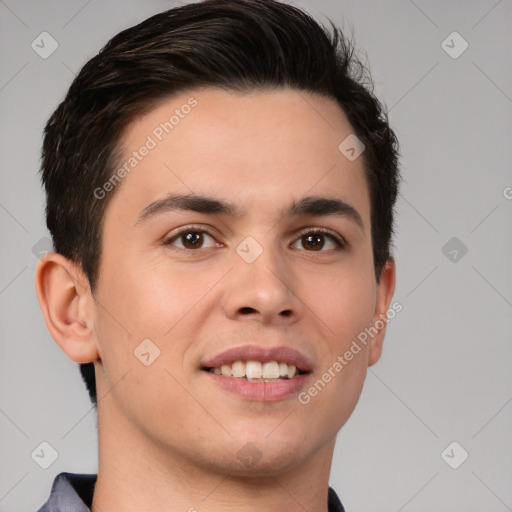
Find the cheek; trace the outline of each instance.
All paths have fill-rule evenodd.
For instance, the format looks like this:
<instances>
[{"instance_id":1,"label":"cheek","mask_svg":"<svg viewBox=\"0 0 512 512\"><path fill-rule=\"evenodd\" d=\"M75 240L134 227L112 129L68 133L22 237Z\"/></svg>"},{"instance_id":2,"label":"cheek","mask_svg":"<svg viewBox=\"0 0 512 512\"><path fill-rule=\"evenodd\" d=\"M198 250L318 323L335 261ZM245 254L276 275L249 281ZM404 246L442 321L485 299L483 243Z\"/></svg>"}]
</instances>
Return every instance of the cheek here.
<instances>
[{"instance_id":1,"label":"cheek","mask_svg":"<svg viewBox=\"0 0 512 512\"><path fill-rule=\"evenodd\" d=\"M312 383L299 397L300 404L304 405L307 417L323 418L323 424L331 425L333 433L343 425L352 412L359 398L366 375L368 356L368 345L361 342L358 336L372 323L376 297L376 286L373 278L372 269L368 270L362 265L358 268L354 266L349 269L342 269L338 272L318 277L315 281L314 293L308 295L308 303L315 314L310 317L316 322L315 335L321 361Z\"/></svg>"},{"instance_id":2,"label":"cheek","mask_svg":"<svg viewBox=\"0 0 512 512\"><path fill-rule=\"evenodd\" d=\"M190 303L193 299L193 288L186 285L178 272L170 273L165 266L141 266L139 262L134 259L125 259L109 269L105 264L99 299L101 303L102 314L107 313L107 324L113 329L128 332L133 340L149 338L160 338L174 326L186 313L191 307Z\"/></svg>"},{"instance_id":3,"label":"cheek","mask_svg":"<svg viewBox=\"0 0 512 512\"><path fill-rule=\"evenodd\" d=\"M186 348L184 343L168 343L180 339L184 333L184 328L188 325L187 316L197 301L197 295L205 285L188 286L187 277L175 272L171 273L162 266L143 269L138 263L126 259L114 267L105 265L98 294L95 328L100 350L102 377L98 382L98 395L105 395L115 408L122 410L126 416L143 428L145 418L151 416L156 424L169 414L169 404L173 404L173 409L187 410L191 407L190 398L182 389L175 379L182 382L181 368L170 365L169 361L181 361Z\"/></svg>"},{"instance_id":4,"label":"cheek","mask_svg":"<svg viewBox=\"0 0 512 512\"><path fill-rule=\"evenodd\" d=\"M317 281L315 294L309 298L310 303L325 327L324 331L326 338L330 340L331 356L337 355L345 350L358 335L371 324L376 306L376 287L372 274L362 269L351 268L347 271L341 271L334 275L330 274Z\"/></svg>"},{"instance_id":5,"label":"cheek","mask_svg":"<svg viewBox=\"0 0 512 512\"><path fill-rule=\"evenodd\" d=\"M209 292L222 277L223 270L191 270L185 271L175 264L163 261L152 261L144 265L134 257L133 259L126 258L115 265L104 265L98 296L96 331L103 363L112 383L121 376L121 371L132 368L139 372L142 365L136 354L144 340L149 339L157 347L145 342L156 353L160 352L155 364L165 362L168 366L170 361L183 361L190 344L195 338L202 325L197 319L198 311L202 312L202 316L207 317L206 309L211 302L205 299Z\"/></svg>"},{"instance_id":6,"label":"cheek","mask_svg":"<svg viewBox=\"0 0 512 512\"><path fill-rule=\"evenodd\" d=\"M137 393L145 379L154 373L153 368L161 355L165 355L167 349L161 342L163 333L168 332L177 322L187 305L185 297L176 297L169 286L165 286L160 276L150 272L144 272L136 262L126 258L119 260L115 265L116 258L112 256L111 261L104 261L97 291L95 329L101 360L106 389L110 388L123 378L123 388L132 383L136 386L131 392ZM145 367L143 354L148 352L155 363ZM125 372L130 372L124 380Z\"/></svg>"}]
</instances>

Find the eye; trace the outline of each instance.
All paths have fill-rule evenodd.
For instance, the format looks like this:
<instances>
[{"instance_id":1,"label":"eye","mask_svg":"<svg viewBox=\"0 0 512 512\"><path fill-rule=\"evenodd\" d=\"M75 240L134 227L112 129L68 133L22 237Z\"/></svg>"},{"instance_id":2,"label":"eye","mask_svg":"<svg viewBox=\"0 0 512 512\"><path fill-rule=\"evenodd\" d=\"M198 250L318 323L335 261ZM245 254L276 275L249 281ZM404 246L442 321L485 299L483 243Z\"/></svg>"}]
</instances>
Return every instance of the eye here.
<instances>
[{"instance_id":1,"label":"eye","mask_svg":"<svg viewBox=\"0 0 512 512\"><path fill-rule=\"evenodd\" d=\"M331 245L330 249L341 250L346 247L346 243L342 237L323 228L309 228L300 235L298 240L295 243L295 245L300 242L302 243L302 247L311 252L326 252L321 250L325 247L327 238Z\"/></svg>"},{"instance_id":2,"label":"eye","mask_svg":"<svg viewBox=\"0 0 512 512\"><path fill-rule=\"evenodd\" d=\"M163 241L164 245L168 246L175 245L181 249L188 250L193 250L202 249L210 247L219 247L221 246L206 229L192 226L184 228L170 237ZM210 245L205 247L205 244L209 239L213 241Z\"/></svg>"}]
</instances>

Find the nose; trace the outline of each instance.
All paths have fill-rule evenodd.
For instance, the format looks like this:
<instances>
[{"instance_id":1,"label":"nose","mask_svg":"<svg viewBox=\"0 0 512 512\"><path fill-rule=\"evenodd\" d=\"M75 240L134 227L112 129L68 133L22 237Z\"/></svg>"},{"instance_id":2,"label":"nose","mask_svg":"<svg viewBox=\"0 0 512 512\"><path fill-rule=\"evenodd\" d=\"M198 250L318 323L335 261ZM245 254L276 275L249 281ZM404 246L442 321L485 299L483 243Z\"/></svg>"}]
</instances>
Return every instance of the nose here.
<instances>
[{"instance_id":1,"label":"nose","mask_svg":"<svg viewBox=\"0 0 512 512\"><path fill-rule=\"evenodd\" d=\"M233 254L234 262L234 268L229 274L223 304L226 316L232 320L255 321L267 324L288 324L295 323L302 315L304 306L294 289L296 282L293 271L287 264L284 258L275 250L266 248L253 262L248 262L237 254Z\"/></svg>"}]
</instances>

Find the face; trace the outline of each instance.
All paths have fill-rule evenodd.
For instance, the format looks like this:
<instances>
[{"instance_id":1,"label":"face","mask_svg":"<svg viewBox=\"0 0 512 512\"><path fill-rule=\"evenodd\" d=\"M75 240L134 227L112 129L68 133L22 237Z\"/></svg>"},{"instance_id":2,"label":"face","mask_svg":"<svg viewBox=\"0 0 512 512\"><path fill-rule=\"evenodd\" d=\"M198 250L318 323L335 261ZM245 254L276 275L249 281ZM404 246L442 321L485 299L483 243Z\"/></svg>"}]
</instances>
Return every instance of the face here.
<instances>
[{"instance_id":1,"label":"face","mask_svg":"<svg viewBox=\"0 0 512 512\"><path fill-rule=\"evenodd\" d=\"M94 317L95 340L100 357L96 364L100 424L114 428L117 436L131 436L160 455L220 471L277 472L295 467L328 447L357 404L368 365L379 358L383 331L358 349L349 360L344 356L358 336L388 310L390 298L389 280L376 283L372 255L369 194L361 157L351 162L337 148L353 131L345 116L332 100L289 89L241 94L205 89L174 96L131 124L123 137L122 178L105 213Z\"/></svg>"}]
</instances>

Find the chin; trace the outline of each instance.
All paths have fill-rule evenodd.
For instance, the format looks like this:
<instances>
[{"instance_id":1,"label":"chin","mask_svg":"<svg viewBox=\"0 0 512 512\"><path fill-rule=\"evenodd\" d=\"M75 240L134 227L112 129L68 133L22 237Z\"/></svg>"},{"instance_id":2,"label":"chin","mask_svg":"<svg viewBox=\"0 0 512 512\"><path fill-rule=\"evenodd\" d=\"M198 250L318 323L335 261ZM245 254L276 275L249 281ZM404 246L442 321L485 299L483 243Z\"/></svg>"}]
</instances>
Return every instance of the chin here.
<instances>
[{"instance_id":1,"label":"chin","mask_svg":"<svg viewBox=\"0 0 512 512\"><path fill-rule=\"evenodd\" d=\"M253 437L246 435L236 440L233 444L234 449L231 453L235 456L231 460L237 473L244 476L266 476L282 474L302 465L316 453L322 446L322 440L311 437L311 432L307 433L290 432L284 429L279 433L279 427L274 432L270 429L263 435L259 433Z\"/></svg>"},{"instance_id":2,"label":"chin","mask_svg":"<svg viewBox=\"0 0 512 512\"><path fill-rule=\"evenodd\" d=\"M210 469L216 472L233 475L244 478L251 477L259 477L263 478L276 475L281 475L301 465L308 456L307 452L301 451L277 450L273 447L260 449L255 444L248 442L239 449L232 452L226 458L226 452L217 458L212 454L208 459L207 463Z\"/></svg>"}]
</instances>

